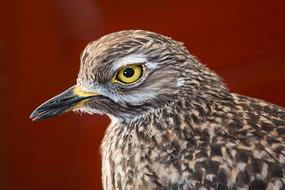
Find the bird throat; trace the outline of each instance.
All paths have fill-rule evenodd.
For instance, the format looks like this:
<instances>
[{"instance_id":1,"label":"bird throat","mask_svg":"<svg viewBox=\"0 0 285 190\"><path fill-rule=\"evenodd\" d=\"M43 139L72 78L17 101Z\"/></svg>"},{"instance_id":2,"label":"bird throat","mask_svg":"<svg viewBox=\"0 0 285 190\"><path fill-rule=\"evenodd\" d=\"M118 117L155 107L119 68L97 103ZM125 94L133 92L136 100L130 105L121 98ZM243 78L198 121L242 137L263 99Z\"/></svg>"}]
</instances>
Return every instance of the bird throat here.
<instances>
[{"instance_id":1,"label":"bird throat","mask_svg":"<svg viewBox=\"0 0 285 190\"><path fill-rule=\"evenodd\" d=\"M148 184L148 179L142 179L138 180L140 175L159 173L158 178L164 180L165 183L173 177L175 178L175 172L173 176L169 176L170 171L177 171L181 170L181 156L191 156L192 152L197 145L197 143L193 135L193 125L199 121L203 117L199 111L193 111L190 115L186 107L190 108L194 106L186 105L186 102L182 102L178 105L169 105L127 124L122 123L118 124L115 123L109 126L107 130L101 147L103 164L102 162L103 183L105 189L116 189L119 187L127 187L128 184L135 184L138 186L134 189L140 189L141 184L155 185L155 183ZM204 105L200 107L200 111L206 113L205 107L208 107ZM189 115L195 117L194 119L189 117ZM147 186L148 188L152 188L152 186ZM135 180L141 181L136 183ZM110 187L111 183L114 187ZM158 188L154 186L153 189Z\"/></svg>"}]
</instances>

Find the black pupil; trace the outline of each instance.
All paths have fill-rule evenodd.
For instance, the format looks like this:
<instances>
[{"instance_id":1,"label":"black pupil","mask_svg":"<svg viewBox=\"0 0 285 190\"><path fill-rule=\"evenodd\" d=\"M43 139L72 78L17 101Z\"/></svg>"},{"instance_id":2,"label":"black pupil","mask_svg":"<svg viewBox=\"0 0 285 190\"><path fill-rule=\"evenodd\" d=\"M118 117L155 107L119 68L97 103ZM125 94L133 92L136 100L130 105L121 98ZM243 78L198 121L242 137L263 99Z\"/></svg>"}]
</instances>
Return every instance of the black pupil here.
<instances>
[{"instance_id":1,"label":"black pupil","mask_svg":"<svg viewBox=\"0 0 285 190\"><path fill-rule=\"evenodd\" d=\"M123 75L128 78L132 77L134 74L134 69L130 68L126 68L123 72Z\"/></svg>"}]
</instances>

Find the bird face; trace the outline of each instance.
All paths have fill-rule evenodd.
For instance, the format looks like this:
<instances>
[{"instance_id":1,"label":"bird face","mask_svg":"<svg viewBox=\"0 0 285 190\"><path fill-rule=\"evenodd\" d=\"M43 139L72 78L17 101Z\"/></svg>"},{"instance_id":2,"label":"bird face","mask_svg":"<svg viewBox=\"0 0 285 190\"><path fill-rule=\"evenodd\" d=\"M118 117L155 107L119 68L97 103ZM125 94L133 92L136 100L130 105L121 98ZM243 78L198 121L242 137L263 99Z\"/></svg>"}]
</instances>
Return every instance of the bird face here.
<instances>
[{"instance_id":1,"label":"bird face","mask_svg":"<svg viewBox=\"0 0 285 190\"><path fill-rule=\"evenodd\" d=\"M39 120L54 116L70 111L78 111L90 113L103 113L109 115L110 117L126 121L130 121L160 107L169 102L174 101L184 82L183 72L181 70L181 64L187 59L188 53L186 49L179 43L167 37L155 33L138 30L134 31L123 31L107 35L94 42L91 43L86 47L81 56L81 64L76 86L72 87L38 107L31 115L32 120Z\"/></svg>"}]
</instances>

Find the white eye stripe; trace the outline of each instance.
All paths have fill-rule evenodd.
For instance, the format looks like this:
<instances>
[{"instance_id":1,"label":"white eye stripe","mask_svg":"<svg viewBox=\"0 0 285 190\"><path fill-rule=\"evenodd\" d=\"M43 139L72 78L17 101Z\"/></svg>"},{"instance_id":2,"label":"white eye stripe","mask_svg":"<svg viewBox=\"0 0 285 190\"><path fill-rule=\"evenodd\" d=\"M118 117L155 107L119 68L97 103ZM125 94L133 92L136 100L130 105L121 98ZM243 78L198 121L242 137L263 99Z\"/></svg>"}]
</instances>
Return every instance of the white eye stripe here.
<instances>
[{"instance_id":1,"label":"white eye stripe","mask_svg":"<svg viewBox=\"0 0 285 190\"><path fill-rule=\"evenodd\" d=\"M131 55L124 57L114 62L113 65L112 70L116 71L118 69L127 65L132 64L140 63L144 63L148 60L146 58L138 55Z\"/></svg>"},{"instance_id":2,"label":"white eye stripe","mask_svg":"<svg viewBox=\"0 0 285 190\"><path fill-rule=\"evenodd\" d=\"M147 68L151 69L155 69L158 68L158 64L153 62L146 62L145 64Z\"/></svg>"},{"instance_id":3,"label":"white eye stripe","mask_svg":"<svg viewBox=\"0 0 285 190\"><path fill-rule=\"evenodd\" d=\"M177 81L176 86L179 87L184 85L185 83L185 79L183 78L178 78Z\"/></svg>"},{"instance_id":4,"label":"white eye stripe","mask_svg":"<svg viewBox=\"0 0 285 190\"><path fill-rule=\"evenodd\" d=\"M136 54L138 55L129 55L122 58L114 62L113 65L112 70L115 71L118 69L127 65L141 63L145 63L146 67L150 68L151 69L157 68L157 63L149 62L147 60L145 56L144 55L140 55Z\"/></svg>"}]
</instances>

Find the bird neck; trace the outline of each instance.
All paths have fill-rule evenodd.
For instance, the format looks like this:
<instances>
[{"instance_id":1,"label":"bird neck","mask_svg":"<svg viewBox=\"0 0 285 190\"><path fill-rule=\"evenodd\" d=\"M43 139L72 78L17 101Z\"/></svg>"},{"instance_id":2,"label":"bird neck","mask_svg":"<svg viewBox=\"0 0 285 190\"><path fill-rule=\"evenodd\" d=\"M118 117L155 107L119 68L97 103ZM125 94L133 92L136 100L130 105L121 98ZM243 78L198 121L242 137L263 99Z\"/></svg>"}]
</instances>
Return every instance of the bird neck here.
<instances>
[{"instance_id":1,"label":"bird neck","mask_svg":"<svg viewBox=\"0 0 285 190\"><path fill-rule=\"evenodd\" d=\"M124 121L123 123L119 121L111 123L107 130L106 135L104 139L102 147L106 146L113 143L117 146L125 147L127 144L134 145L137 143L151 143L153 139L151 138L165 138L165 135L169 135L174 138L182 142L187 141L192 144L188 146L190 147L195 146L195 141L193 135L193 125L203 122L207 118L211 111L213 105L211 100L200 97L194 101L187 101L187 98L179 98L179 101L175 101L167 103L161 107L154 110L148 112L144 115L134 119L129 122ZM131 140L135 138L138 141ZM163 142L157 141L161 144Z\"/></svg>"},{"instance_id":2,"label":"bird neck","mask_svg":"<svg viewBox=\"0 0 285 190\"><path fill-rule=\"evenodd\" d=\"M101 146L102 160L102 166L103 180L105 188L110 184L114 184L114 181L119 180L122 182L139 178L133 174L139 174L149 173L147 170L148 166L154 167L160 171L156 172L161 175L160 179L169 179L169 172L166 170L174 163L181 164L181 156L190 158L197 147L207 143L206 137L210 136L211 131L205 130L203 123L211 116L214 106L218 105L220 100L212 98L206 98L200 97L192 100L187 98L179 97L176 101L170 102L140 117L135 119L128 123L121 122L113 123L109 126L107 130ZM161 167L156 168L158 161ZM120 179L115 177L120 175Z\"/></svg>"}]
</instances>

